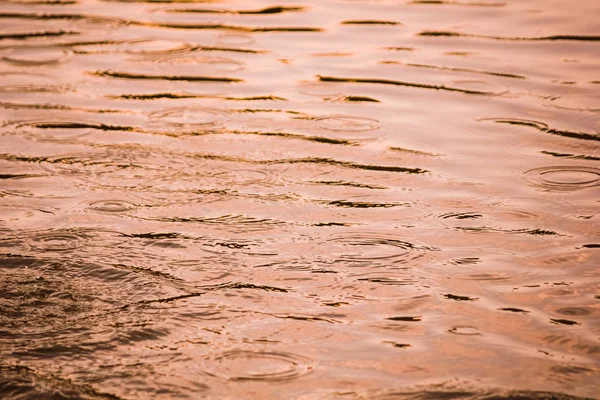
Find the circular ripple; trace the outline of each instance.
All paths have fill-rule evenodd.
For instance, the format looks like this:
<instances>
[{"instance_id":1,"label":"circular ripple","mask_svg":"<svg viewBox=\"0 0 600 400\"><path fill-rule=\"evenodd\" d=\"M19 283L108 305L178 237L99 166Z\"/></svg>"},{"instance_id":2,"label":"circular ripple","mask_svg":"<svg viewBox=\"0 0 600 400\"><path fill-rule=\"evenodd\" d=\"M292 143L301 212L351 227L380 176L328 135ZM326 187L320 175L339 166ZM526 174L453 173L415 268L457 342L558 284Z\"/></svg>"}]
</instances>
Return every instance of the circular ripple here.
<instances>
[{"instance_id":1,"label":"circular ripple","mask_svg":"<svg viewBox=\"0 0 600 400\"><path fill-rule=\"evenodd\" d=\"M211 359L206 371L209 375L223 378L234 381L277 381L294 379L312 372L312 367L309 359L294 354L282 352L269 352L236 350L220 354Z\"/></svg>"},{"instance_id":2,"label":"circular ripple","mask_svg":"<svg viewBox=\"0 0 600 400\"><path fill-rule=\"evenodd\" d=\"M78 18L74 19L70 22L74 29L81 32L88 32L98 30L103 30L104 38L112 36L114 33L114 29L128 24L128 22L119 18L82 15Z\"/></svg>"},{"instance_id":3,"label":"circular ripple","mask_svg":"<svg viewBox=\"0 0 600 400\"><path fill-rule=\"evenodd\" d=\"M335 234L330 237L325 243L328 249L327 253L341 261L383 261L404 262L413 261L424 256L420 251L434 251L435 249L417 245L394 235L390 235L374 233L358 232L354 233ZM419 252L414 254L411 252Z\"/></svg>"},{"instance_id":4,"label":"circular ripple","mask_svg":"<svg viewBox=\"0 0 600 400\"><path fill-rule=\"evenodd\" d=\"M68 60L72 57L72 51L66 49L54 47L12 47L4 50L0 58L3 61L20 66L33 66L50 65L64 62Z\"/></svg>"},{"instance_id":5,"label":"circular ripple","mask_svg":"<svg viewBox=\"0 0 600 400\"><path fill-rule=\"evenodd\" d=\"M88 121L65 119L60 119L56 119L40 120L13 121L2 126L3 129L14 129L16 133L28 135L37 139L53 141L59 141L76 139L90 134L97 130L98 124Z\"/></svg>"},{"instance_id":6,"label":"circular ripple","mask_svg":"<svg viewBox=\"0 0 600 400\"><path fill-rule=\"evenodd\" d=\"M266 183L273 179L271 177L268 173L258 170L238 169L221 172L210 175L212 178L216 179L216 182L225 187L232 186L243 186Z\"/></svg>"},{"instance_id":7,"label":"circular ripple","mask_svg":"<svg viewBox=\"0 0 600 400\"><path fill-rule=\"evenodd\" d=\"M298 88L299 93L311 96L322 97L334 97L341 96L343 93L343 85L339 83L331 82L309 81L303 81L299 83Z\"/></svg>"},{"instance_id":8,"label":"circular ripple","mask_svg":"<svg viewBox=\"0 0 600 400\"><path fill-rule=\"evenodd\" d=\"M538 167L527 171L523 173L529 180L530 184L544 190L551 191L573 191L592 187L596 187L600 185L600 169L589 167L565 166Z\"/></svg>"},{"instance_id":9,"label":"circular ripple","mask_svg":"<svg viewBox=\"0 0 600 400\"><path fill-rule=\"evenodd\" d=\"M67 230L59 230L55 231L48 231L39 233L31 237L29 246L32 250L58 252L67 251L75 249L81 246L88 238L87 236L79 232Z\"/></svg>"},{"instance_id":10,"label":"circular ripple","mask_svg":"<svg viewBox=\"0 0 600 400\"><path fill-rule=\"evenodd\" d=\"M481 335L481 333L477 328L468 326L456 326L447 330L448 333L457 334L457 335L474 336Z\"/></svg>"},{"instance_id":11,"label":"circular ripple","mask_svg":"<svg viewBox=\"0 0 600 400\"><path fill-rule=\"evenodd\" d=\"M49 75L24 73L25 72L11 72L13 71L0 73L0 80L5 80L11 84L0 86L0 92L5 93L28 93L51 92L64 92L70 89L67 85L56 85L57 78Z\"/></svg>"},{"instance_id":12,"label":"circular ripple","mask_svg":"<svg viewBox=\"0 0 600 400\"><path fill-rule=\"evenodd\" d=\"M380 125L378 120L369 118L346 116L339 115L337 116L330 116L317 118L315 119L321 128L327 130L339 132L361 132L379 129Z\"/></svg>"},{"instance_id":13,"label":"circular ripple","mask_svg":"<svg viewBox=\"0 0 600 400\"><path fill-rule=\"evenodd\" d=\"M600 96L596 95L578 94L580 95L571 95L563 96L553 99L547 103L554 107L572 110L583 111L600 112Z\"/></svg>"},{"instance_id":14,"label":"circular ripple","mask_svg":"<svg viewBox=\"0 0 600 400\"><path fill-rule=\"evenodd\" d=\"M150 162L146 162L119 154L112 154L108 153L82 157L74 155L73 164L57 165L56 170L63 174L70 174L80 181L80 187L85 190L96 189L131 189L139 192L154 186L156 181L168 177L176 179L175 173L167 167Z\"/></svg>"},{"instance_id":15,"label":"circular ripple","mask_svg":"<svg viewBox=\"0 0 600 400\"><path fill-rule=\"evenodd\" d=\"M210 127L219 125L226 121L225 111L200 107L181 107L156 111L149 114L148 118L154 123L183 130L189 129Z\"/></svg>"},{"instance_id":16,"label":"circular ripple","mask_svg":"<svg viewBox=\"0 0 600 400\"><path fill-rule=\"evenodd\" d=\"M221 57L194 56L190 55L184 56L178 56L173 56L162 58L152 61L159 63L166 63L180 67L189 67L194 68L195 72L199 68L215 71L224 72L233 72L241 70L245 68L245 63L231 58Z\"/></svg>"},{"instance_id":17,"label":"circular ripple","mask_svg":"<svg viewBox=\"0 0 600 400\"><path fill-rule=\"evenodd\" d=\"M129 211L138 207L134 204L123 200L102 200L91 203L88 208L91 210L109 213L117 213Z\"/></svg>"},{"instance_id":18,"label":"circular ripple","mask_svg":"<svg viewBox=\"0 0 600 400\"><path fill-rule=\"evenodd\" d=\"M183 42L160 39L146 39L142 40L138 40L127 42L127 47L124 51L125 53L137 55L158 56L181 53L187 52L193 50L192 46Z\"/></svg>"},{"instance_id":19,"label":"circular ripple","mask_svg":"<svg viewBox=\"0 0 600 400\"><path fill-rule=\"evenodd\" d=\"M508 91L507 87L501 85L496 83L480 80L456 80L450 82L449 86L457 89L466 91L470 91L492 95L499 95L504 93Z\"/></svg>"}]
</instances>

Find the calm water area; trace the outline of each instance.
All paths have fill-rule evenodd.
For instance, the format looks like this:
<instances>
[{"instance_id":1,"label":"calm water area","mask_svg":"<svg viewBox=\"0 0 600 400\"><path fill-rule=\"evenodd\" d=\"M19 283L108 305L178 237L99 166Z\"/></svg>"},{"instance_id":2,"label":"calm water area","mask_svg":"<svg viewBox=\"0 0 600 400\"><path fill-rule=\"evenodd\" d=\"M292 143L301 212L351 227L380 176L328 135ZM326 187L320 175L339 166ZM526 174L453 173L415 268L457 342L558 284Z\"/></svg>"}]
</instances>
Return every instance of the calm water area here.
<instances>
[{"instance_id":1,"label":"calm water area","mask_svg":"<svg viewBox=\"0 0 600 400\"><path fill-rule=\"evenodd\" d=\"M0 0L0 399L290 399L294 400L423 399L600 399L600 0Z\"/></svg>"}]
</instances>

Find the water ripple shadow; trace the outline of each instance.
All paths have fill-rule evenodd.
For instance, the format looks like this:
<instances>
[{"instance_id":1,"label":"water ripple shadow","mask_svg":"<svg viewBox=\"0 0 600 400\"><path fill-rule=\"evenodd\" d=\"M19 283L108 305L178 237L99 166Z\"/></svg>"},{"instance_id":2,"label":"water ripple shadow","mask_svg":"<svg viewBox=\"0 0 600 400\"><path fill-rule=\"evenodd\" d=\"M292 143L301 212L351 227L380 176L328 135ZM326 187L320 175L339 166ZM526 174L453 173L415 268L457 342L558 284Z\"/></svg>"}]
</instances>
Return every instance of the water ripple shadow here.
<instances>
[{"instance_id":1,"label":"water ripple shadow","mask_svg":"<svg viewBox=\"0 0 600 400\"><path fill-rule=\"evenodd\" d=\"M158 80L177 81L200 82L209 82L232 83L243 82L244 80L238 78L224 77L198 76L172 75L150 75L146 74L122 72L118 71L104 70L106 71L101 71L89 72L89 74L101 77L119 78L123 79L142 80Z\"/></svg>"},{"instance_id":2,"label":"water ripple shadow","mask_svg":"<svg viewBox=\"0 0 600 400\"><path fill-rule=\"evenodd\" d=\"M270 27L264 26L249 26L220 24L195 24L173 23L145 22L137 22L136 24L148 27L188 30L224 30L244 32L259 33L285 32L292 33L296 32L300 33L309 32L321 32L326 31L322 28L318 27L288 26L289 27L280 26L274 26Z\"/></svg>"},{"instance_id":3,"label":"water ripple shadow","mask_svg":"<svg viewBox=\"0 0 600 400\"><path fill-rule=\"evenodd\" d=\"M292 6L271 6L256 10L237 10L194 8L183 9L179 8L168 9L162 10L167 13L180 13L203 14L225 14L248 15L270 15L291 12L301 12L306 10L306 7Z\"/></svg>"},{"instance_id":4,"label":"water ripple shadow","mask_svg":"<svg viewBox=\"0 0 600 400\"><path fill-rule=\"evenodd\" d=\"M80 35L80 32L72 31L59 30L57 31L46 31L38 32L16 33L6 33L0 34L0 40L25 40L31 38L57 37L73 35ZM7 59L3 58L5 61Z\"/></svg>"},{"instance_id":5,"label":"water ripple shadow","mask_svg":"<svg viewBox=\"0 0 600 400\"><path fill-rule=\"evenodd\" d=\"M546 123L537 121L513 118L481 118L476 121L490 121L495 123L529 127L534 128L541 132L571 138L585 140L600 141L600 135L583 132L577 132L550 128Z\"/></svg>"},{"instance_id":6,"label":"water ripple shadow","mask_svg":"<svg viewBox=\"0 0 600 400\"><path fill-rule=\"evenodd\" d=\"M423 31L418 34L418 36L431 37L463 37L474 38L489 39L503 41L582 41L589 42L600 41L600 36L596 35L555 35L539 37L511 37L495 36L483 35L469 34L450 31Z\"/></svg>"},{"instance_id":7,"label":"water ripple shadow","mask_svg":"<svg viewBox=\"0 0 600 400\"><path fill-rule=\"evenodd\" d=\"M441 85L437 85L413 82L399 81L395 80L372 78L347 78L328 76L317 75L318 80L322 82L352 83L375 84L379 84L397 86L444 91L465 93L466 94L491 96L492 95L499 95L503 93L490 92L471 90L452 87Z\"/></svg>"}]
</instances>

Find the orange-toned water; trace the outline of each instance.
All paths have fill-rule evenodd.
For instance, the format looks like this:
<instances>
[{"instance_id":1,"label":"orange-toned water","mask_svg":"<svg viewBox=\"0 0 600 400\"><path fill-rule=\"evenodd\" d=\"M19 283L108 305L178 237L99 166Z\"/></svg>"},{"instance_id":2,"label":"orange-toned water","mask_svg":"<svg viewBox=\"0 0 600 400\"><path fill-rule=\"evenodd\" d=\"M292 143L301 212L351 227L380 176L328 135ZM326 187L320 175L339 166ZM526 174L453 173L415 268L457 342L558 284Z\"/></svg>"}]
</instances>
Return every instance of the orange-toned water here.
<instances>
[{"instance_id":1,"label":"orange-toned water","mask_svg":"<svg viewBox=\"0 0 600 400\"><path fill-rule=\"evenodd\" d=\"M579 0L458 0L454 1L339 0L257 1L249 0L5 0L0 3L0 398L181 399L503 399L600 397L600 2Z\"/></svg>"}]
</instances>

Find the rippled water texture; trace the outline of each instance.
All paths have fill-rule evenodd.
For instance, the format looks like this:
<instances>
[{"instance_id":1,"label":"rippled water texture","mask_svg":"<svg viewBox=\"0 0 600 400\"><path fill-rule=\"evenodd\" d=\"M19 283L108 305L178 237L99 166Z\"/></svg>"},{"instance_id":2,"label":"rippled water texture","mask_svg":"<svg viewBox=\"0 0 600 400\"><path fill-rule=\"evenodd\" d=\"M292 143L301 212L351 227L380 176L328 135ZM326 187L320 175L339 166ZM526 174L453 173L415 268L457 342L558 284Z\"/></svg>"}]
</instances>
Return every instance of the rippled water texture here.
<instances>
[{"instance_id":1,"label":"rippled water texture","mask_svg":"<svg viewBox=\"0 0 600 400\"><path fill-rule=\"evenodd\" d=\"M593 0L4 0L0 2L0 399L86 398L91 399L551 399L600 398L600 2Z\"/></svg>"}]
</instances>

